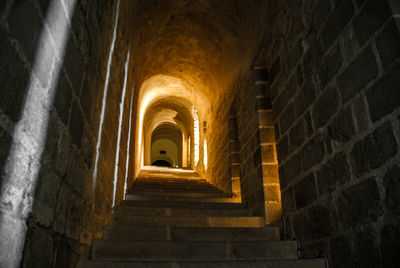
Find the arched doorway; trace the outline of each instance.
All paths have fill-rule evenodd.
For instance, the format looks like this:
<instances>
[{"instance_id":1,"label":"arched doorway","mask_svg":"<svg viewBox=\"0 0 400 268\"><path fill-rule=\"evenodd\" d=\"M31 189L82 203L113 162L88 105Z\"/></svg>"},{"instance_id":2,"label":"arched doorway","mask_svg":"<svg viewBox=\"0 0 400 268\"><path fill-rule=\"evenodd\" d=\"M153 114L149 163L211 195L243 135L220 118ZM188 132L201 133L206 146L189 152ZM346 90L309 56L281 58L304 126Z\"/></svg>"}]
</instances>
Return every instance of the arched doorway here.
<instances>
[{"instance_id":1,"label":"arched doorway","mask_svg":"<svg viewBox=\"0 0 400 268\"><path fill-rule=\"evenodd\" d=\"M151 165L160 166L165 166L182 167L182 159L183 143L182 134L179 128L175 125L168 123L159 126L154 130L151 136L151 142L150 159Z\"/></svg>"}]
</instances>

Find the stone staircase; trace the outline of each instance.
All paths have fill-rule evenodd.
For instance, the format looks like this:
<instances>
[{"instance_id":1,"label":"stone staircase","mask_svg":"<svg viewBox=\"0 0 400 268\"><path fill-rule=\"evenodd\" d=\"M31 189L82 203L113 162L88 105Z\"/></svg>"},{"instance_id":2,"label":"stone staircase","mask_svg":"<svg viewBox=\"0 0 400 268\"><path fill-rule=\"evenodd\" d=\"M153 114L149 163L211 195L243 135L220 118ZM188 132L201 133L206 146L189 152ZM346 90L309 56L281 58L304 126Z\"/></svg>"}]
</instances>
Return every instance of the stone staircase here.
<instances>
[{"instance_id":1,"label":"stone staircase","mask_svg":"<svg viewBox=\"0 0 400 268\"><path fill-rule=\"evenodd\" d=\"M93 241L91 255L91 260L82 261L77 265L82 268L101 267L138 267L201 268L224 267L235 268L266 267L271 268L280 267L313 268L325 267L323 259L297 259L297 241L280 241L279 228L271 226L265 226L263 217L254 217L238 203L234 203L231 198L199 177L182 178L143 176L136 180L131 190L114 214L113 225L105 227L103 239Z\"/></svg>"}]
</instances>

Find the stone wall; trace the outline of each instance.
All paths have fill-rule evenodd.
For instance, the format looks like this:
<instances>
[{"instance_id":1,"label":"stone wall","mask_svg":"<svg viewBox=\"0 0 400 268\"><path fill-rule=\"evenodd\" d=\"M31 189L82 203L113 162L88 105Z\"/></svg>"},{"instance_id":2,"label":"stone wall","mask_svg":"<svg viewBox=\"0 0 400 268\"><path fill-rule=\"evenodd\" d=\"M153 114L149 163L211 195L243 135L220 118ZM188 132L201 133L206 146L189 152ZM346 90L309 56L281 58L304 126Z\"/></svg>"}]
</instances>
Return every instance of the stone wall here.
<instances>
[{"instance_id":1,"label":"stone wall","mask_svg":"<svg viewBox=\"0 0 400 268\"><path fill-rule=\"evenodd\" d=\"M269 93L271 98L275 121L279 168L284 214L288 222L289 234L300 239L304 247L304 253L310 255L327 254L333 267L394 267L398 260L400 221L398 194L399 190L400 98L399 88L400 70L400 36L399 5L397 1L380 0L336 1L284 1L271 3L270 29L267 35L262 57L268 65L270 77Z\"/></svg>"},{"instance_id":2,"label":"stone wall","mask_svg":"<svg viewBox=\"0 0 400 268\"><path fill-rule=\"evenodd\" d=\"M0 254L1 266L16 267L22 258L22 267L74 267L79 258L87 258L92 238L101 236L102 226L110 222L112 210L113 187L120 108L129 41L125 35L127 25L117 25L115 48L110 68L109 86L102 130L102 140L99 149L98 172L94 192L92 187L104 86L106 82L109 53L112 41L118 1L78 1L68 17L68 7L73 1L8 0L1 3L1 23L0 104L0 138L1 142L0 163L2 170L1 184L2 192L0 208L1 220ZM119 179L116 189L116 206L123 197L127 137L133 78L130 74L124 102L123 128L121 132L119 166L117 173ZM36 105L31 115L23 114L29 106ZM62 27L70 28L63 43ZM35 127L40 129L39 135L35 136ZM7 240L6 234L13 236L14 240ZM25 148L24 154L14 148ZM42 84L32 85L37 79ZM55 97L49 99L45 92ZM63 47L56 44L65 44L65 54ZM31 120L24 122L26 115ZM122 5L120 16L124 16Z\"/></svg>"},{"instance_id":3,"label":"stone wall","mask_svg":"<svg viewBox=\"0 0 400 268\"><path fill-rule=\"evenodd\" d=\"M256 88L253 83L252 78L252 73L250 69L246 75L239 76L234 86L234 91L238 92L236 97L237 103L235 104L237 111L237 126L238 124L237 134L240 146L240 174L242 197L242 201L245 205L247 207L252 210L254 214L259 216L264 215L264 194L263 189L262 166L259 129L258 114L256 107Z\"/></svg>"},{"instance_id":4,"label":"stone wall","mask_svg":"<svg viewBox=\"0 0 400 268\"><path fill-rule=\"evenodd\" d=\"M203 132L203 137L207 137L208 149L207 147L208 157L208 168L205 176L212 179L210 182L223 191L228 194L232 194L232 181L230 169L230 155L229 132L229 126L228 122L229 114L229 108L231 103L231 99L226 95L221 102L211 108L209 115L210 119L207 125L207 132L205 136ZM204 158L200 158L201 163Z\"/></svg>"}]
</instances>

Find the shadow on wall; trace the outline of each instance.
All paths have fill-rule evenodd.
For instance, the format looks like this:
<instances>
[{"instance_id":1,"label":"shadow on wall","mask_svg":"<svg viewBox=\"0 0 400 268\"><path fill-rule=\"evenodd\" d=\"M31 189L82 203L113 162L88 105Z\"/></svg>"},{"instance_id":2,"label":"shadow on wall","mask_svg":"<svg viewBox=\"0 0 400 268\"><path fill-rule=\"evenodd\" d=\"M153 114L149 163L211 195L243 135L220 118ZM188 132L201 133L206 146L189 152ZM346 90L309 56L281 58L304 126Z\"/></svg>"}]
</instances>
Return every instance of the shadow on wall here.
<instances>
[{"instance_id":1,"label":"shadow on wall","mask_svg":"<svg viewBox=\"0 0 400 268\"><path fill-rule=\"evenodd\" d=\"M34 0L30 1L6 1L1 12L0 49L2 60L0 64L0 164L1 168L0 221L0 267L19 267L22 259L22 268L34 264L39 267L73 267L79 258L88 256L92 236L99 236L102 226L111 212L112 187L105 187L110 181L105 179L114 169L115 144L105 146L110 133L104 133L101 161L109 160L110 166L99 165L98 187L92 192L92 175L98 117L101 104L93 105L96 101L100 103L104 80L97 75L107 73L116 92L109 91L120 99L123 86L120 77L124 75L124 63L112 61L113 54L110 48L108 63L97 46L110 47L110 35L115 42L117 34L119 0L105 3L53 0L45 1ZM132 117L131 87L127 87L126 98L121 100L124 105L124 123ZM126 60L128 40L118 38L121 47L118 59ZM120 113L120 103L108 105L106 115ZM121 132L121 148L125 147L129 137L126 125ZM126 152L121 149L120 161L125 167ZM123 182L118 182L118 195L122 194ZM108 129L117 129L109 125L108 117L104 121ZM94 12L100 12L103 20L96 18ZM89 65L89 56L98 63ZM99 202L93 207L94 194Z\"/></svg>"}]
</instances>

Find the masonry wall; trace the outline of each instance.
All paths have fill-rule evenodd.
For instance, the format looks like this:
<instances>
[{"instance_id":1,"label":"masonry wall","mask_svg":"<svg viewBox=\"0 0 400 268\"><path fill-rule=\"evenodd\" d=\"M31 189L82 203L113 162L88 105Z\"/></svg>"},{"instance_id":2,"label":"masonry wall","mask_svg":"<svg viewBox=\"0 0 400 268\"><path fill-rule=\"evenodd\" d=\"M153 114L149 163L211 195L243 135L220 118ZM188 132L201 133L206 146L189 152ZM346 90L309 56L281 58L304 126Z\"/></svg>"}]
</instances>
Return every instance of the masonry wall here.
<instances>
[{"instance_id":1,"label":"masonry wall","mask_svg":"<svg viewBox=\"0 0 400 268\"><path fill-rule=\"evenodd\" d=\"M263 216L264 214L264 195L263 190L262 167L258 118L256 106L256 90L252 78L252 72L250 69L247 74L239 76L234 85L234 91L237 92L236 102L235 106L237 110L237 128L238 144L235 146L240 146L239 152L240 158L240 174L242 197L242 201L248 209L253 210L254 215Z\"/></svg>"},{"instance_id":2,"label":"masonry wall","mask_svg":"<svg viewBox=\"0 0 400 268\"><path fill-rule=\"evenodd\" d=\"M123 126L121 135L116 204L122 199L131 93L132 93L132 79L129 75L125 101L121 99L129 40L123 34L125 25L120 22L117 32L115 48L110 69L110 86L108 90L98 165L97 183L94 192L92 188L98 132L109 53L112 41L117 1L77 1L71 20L71 28L66 40L65 54L62 58L62 48L54 46L53 40L59 39L60 16L66 16L65 7L57 7L59 11L52 15L58 18L48 21L50 3L67 6L71 1L8 0L1 3L1 40L0 47L2 60L0 64L0 127L1 150L0 155L2 197L0 207L1 221L0 254L1 266L17 267L22 257L22 267L74 267L79 259L88 257L92 238L101 236L102 226L110 222L112 210L112 196L120 107L120 101L124 102ZM35 62L41 62L46 66L61 65L58 79L53 79L54 98L47 103L43 103L39 94L37 105L48 105L48 113L35 115L31 118L41 118L49 115L48 127L41 130L44 143L43 153L37 155L40 159L36 166L31 167L33 160L23 157L35 152L33 147L26 147L26 154L21 155L18 161L8 162L14 146L26 142L15 135L15 129L20 126L32 77L44 81L48 74L33 68ZM29 174L21 173L19 177L11 177L11 183L5 179L11 165L17 165L23 170L27 169ZM28 139L33 132L30 128L35 126L34 121L21 126ZM22 240L22 244L14 245L5 239L6 232L12 234L16 241ZM4 193L8 189L14 189L8 196L17 202L9 202ZM39 56L37 52L43 47L47 48L47 53ZM40 37L44 31L48 36L41 44Z\"/></svg>"},{"instance_id":3,"label":"masonry wall","mask_svg":"<svg viewBox=\"0 0 400 268\"><path fill-rule=\"evenodd\" d=\"M399 85L400 73L400 63L399 6L398 1L375 0L337 1L291 1L275 7L276 16L272 20L271 31L267 36L263 53L269 68L270 80L269 93L274 114L284 215L287 221L290 236L300 238L306 255L326 254L333 267L395 267L399 261L398 256L400 233L399 193L400 95Z\"/></svg>"},{"instance_id":4,"label":"masonry wall","mask_svg":"<svg viewBox=\"0 0 400 268\"><path fill-rule=\"evenodd\" d=\"M230 155L229 132L229 108L232 100L226 95L220 103L213 105L209 114L210 120L207 124L207 133L202 135L207 138L208 147L207 149L208 155L208 168L205 176L211 179L211 183L223 191L228 194L232 194L232 180L230 166ZM202 162L204 158L200 158L200 162Z\"/></svg>"}]
</instances>

